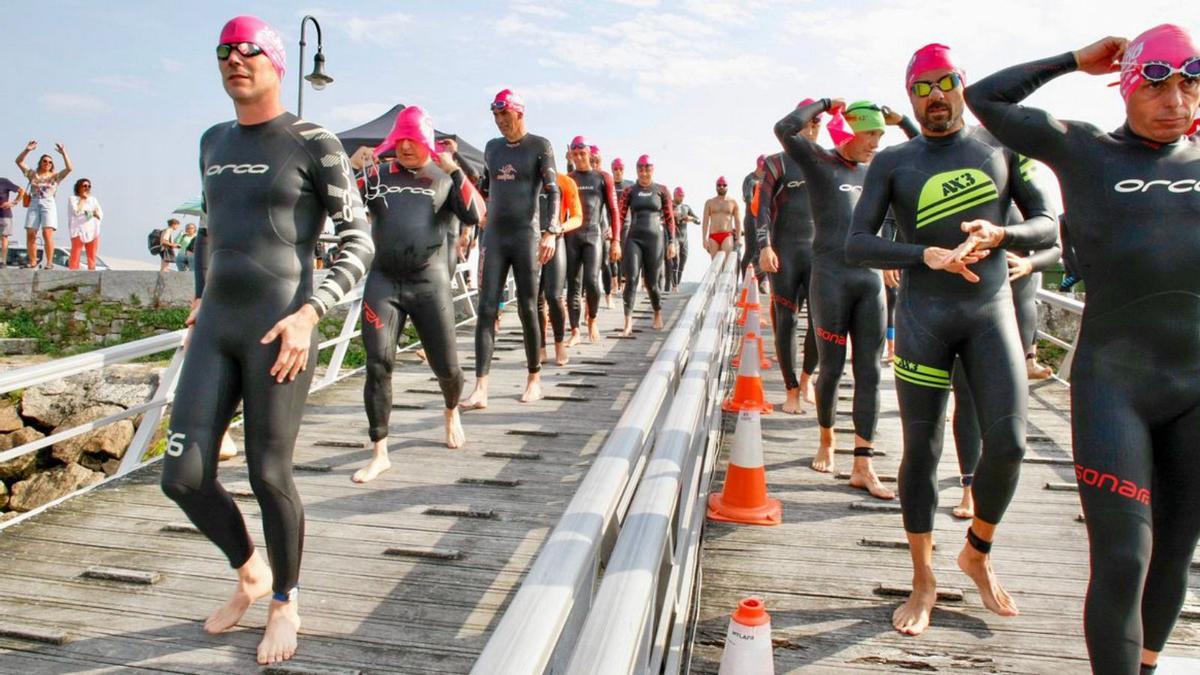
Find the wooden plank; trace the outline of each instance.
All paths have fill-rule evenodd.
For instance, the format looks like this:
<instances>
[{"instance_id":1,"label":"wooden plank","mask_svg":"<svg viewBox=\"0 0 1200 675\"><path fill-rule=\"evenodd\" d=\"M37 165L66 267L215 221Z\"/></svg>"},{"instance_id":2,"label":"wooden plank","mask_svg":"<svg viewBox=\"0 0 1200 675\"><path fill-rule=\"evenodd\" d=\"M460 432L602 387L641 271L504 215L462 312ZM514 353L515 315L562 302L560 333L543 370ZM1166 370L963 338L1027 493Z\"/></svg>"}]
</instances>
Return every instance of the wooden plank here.
<instances>
[{"instance_id":1,"label":"wooden plank","mask_svg":"<svg viewBox=\"0 0 1200 675\"><path fill-rule=\"evenodd\" d=\"M137 585L153 585L161 581L161 574L155 571L135 570L112 567L95 566L87 569L80 576L87 579L116 582Z\"/></svg>"},{"instance_id":2,"label":"wooden plank","mask_svg":"<svg viewBox=\"0 0 1200 675\"><path fill-rule=\"evenodd\" d=\"M62 646L70 640L70 634L63 630L11 622L3 619L0 623L0 637L36 643Z\"/></svg>"}]
</instances>

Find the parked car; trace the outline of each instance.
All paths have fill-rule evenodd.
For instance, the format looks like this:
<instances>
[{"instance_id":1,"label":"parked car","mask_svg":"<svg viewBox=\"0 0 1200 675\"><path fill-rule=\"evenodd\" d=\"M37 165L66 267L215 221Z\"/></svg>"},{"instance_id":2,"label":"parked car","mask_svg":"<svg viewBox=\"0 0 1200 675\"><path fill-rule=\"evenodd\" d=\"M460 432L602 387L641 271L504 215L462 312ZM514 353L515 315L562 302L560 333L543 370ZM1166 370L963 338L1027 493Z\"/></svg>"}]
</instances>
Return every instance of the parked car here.
<instances>
[{"instance_id":1,"label":"parked car","mask_svg":"<svg viewBox=\"0 0 1200 675\"><path fill-rule=\"evenodd\" d=\"M27 263L28 259L26 247L9 245L7 261L8 268L21 268ZM53 263L56 269L67 269L69 260L69 250L61 248L55 248ZM106 270L110 269L102 257L97 256L97 270ZM38 265L43 264L45 257L45 249L38 248ZM84 255L80 263L86 268L86 255Z\"/></svg>"}]
</instances>

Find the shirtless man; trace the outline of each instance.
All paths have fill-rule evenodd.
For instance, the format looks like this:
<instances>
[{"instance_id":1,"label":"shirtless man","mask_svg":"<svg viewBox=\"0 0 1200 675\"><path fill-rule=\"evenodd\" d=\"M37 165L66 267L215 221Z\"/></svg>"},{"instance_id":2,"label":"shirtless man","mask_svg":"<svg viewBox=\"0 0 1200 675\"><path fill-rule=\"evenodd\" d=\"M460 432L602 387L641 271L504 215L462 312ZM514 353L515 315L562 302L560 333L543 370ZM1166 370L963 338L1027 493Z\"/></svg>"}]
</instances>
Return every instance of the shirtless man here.
<instances>
[{"instance_id":1,"label":"shirtless man","mask_svg":"<svg viewBox=\"0 0 1200 675\"><path fill-rule=\"evenodd\" d=\"M717 196L706 201L703 214L702 229L705 250L713 257L720 251L731 252L735 250L740 237L741 225L740 210L737 200L727 195L728 183L722 175L716 182Z\"/></svg>"}]
</instances>

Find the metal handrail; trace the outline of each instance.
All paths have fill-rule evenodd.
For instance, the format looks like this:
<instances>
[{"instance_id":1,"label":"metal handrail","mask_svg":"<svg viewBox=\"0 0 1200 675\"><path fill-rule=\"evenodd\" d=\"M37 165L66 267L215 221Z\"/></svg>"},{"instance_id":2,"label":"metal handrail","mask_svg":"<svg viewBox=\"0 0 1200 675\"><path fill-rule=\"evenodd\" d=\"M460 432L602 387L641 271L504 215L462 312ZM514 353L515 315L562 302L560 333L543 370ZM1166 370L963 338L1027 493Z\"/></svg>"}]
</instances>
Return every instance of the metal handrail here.
<instances>
[{"instance_id":1,"label":"metal handrail","mask_svg":"<svg viewBox=\"0 0 1200 675\"><path fill-rule=\"evenodd\" d=\"M159 385L151 399L127 409L0 452L0 462L7 461L122 420L143 416L116 472L97 484L83 488L47 504L0 523L2 530L67 500L156 462L160 457L145 458L168 406L172 403L183 360L183 342L188 330L182 329L114 346L0 373L0 394L31 387L139 358L174 350L169 363L159 374ZM363 368L343 369L344 358L350 341L362 333L355 328L361 314L363 287L361 283L338 303L350 305L338 337L318 343L318 351L333 347L335 352L322 377L312 383L310 394L361 372ZM464 291L452 297L454 303L466 298L470 316L455 325L459 327L474 320L478 313L473 299L479 292L466 287L465 275L472 267L467 263L461 263L454 268L453 287ZM398 350L403 352L419 348L421 342L415 341ZM505 286L511 293L513 283L509 280ZM230 426L240 426L240 418Z\"/></svg>"},{"instance_id":2,"label":"metal handrail","mask_svg":"<svg viewBox=\"0 0 1200 675\"><path fill-rule=\"evenodd\" d=\"M716 404L722 389L723 360L731 333L730 307L734 288L733 274L722 275L709 312L669 412L655 440L653 453L612 553L593 606L580 633L567 673L576 674L622 673L660 673L669 650L682 644L672 636L682 634L690 608L704 505L701 490L708 491L703 469L711 465L702 449L708 446L709 430L719 425ZM677 649L672 662L680 663Z\"/></svg>"},{"instance_id":3,"label":"metal handrail","mask_svg":"<svg viewBox=\"0 0 1200 675\"><path fill-rule=\"evenodd\" d=\"M1071 368L1078 343L1081 330L1077 331L1075 335L1069 342L1039 329L1036 332L1036 337L1047 341L1067 351L1057 373L1054 378L1064 383L1069 384ZM1037 301L1059 308L1074 314L1082 316L1085 304L1071 296L1039 288L1036 294Z\"/></svg>"},{"instance_id":4,"label":"metal handrail","mask_svg":"<svg viewBox=\"0 0 1200 675\"><path fill-rule=\"evenodd\" d=\"M692 337L705 315L712 316L711 292L735 265L736 258L719 252L654 361L535 560L472 670L475 675L521 675L561 670L567 665L578 633L588 615L598 574L604 565L646 463L647 455L666 414L668 399L677 384L685 362L691 357Z\"/></svg>"}]
</instances>

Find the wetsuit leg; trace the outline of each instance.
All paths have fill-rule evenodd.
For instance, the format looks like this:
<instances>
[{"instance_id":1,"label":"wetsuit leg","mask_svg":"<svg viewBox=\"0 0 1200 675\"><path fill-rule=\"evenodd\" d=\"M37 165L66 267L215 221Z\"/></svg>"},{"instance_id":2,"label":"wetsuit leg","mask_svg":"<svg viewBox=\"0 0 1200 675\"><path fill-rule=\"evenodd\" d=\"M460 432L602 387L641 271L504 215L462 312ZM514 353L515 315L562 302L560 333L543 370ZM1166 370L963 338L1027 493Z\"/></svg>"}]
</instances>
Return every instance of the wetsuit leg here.
<instances>
[{"instance_id":1,"label":"wetsuit leg","mask_svg":"<svg viewBox=\"0 0 1200 675\"><path fill-rule=\"evenodd\" d=\"M661 231L655 232L649 232L639 235L643 249L641 260L643 276L646 281L647 291L654 311L659 311L661 307L661 283L663 275L662 267L664 258L663 243L665 235ZM635 239L631 234L630 240Z\"/></svg>"},{"instance_id":2,"label":"wetsuit leg","mask_svg":"<svg viewBox=\"0 0 1200 675\"><path fill-rule=\"evenodd\" d=\"M638 237L626 236L625 244L622 248L622 270L624 287L623 294L625 318L631 317L637 297L637 290L639 283L639 277L642 267L642 257L651 253L643 250Z\"/></svg>"},{"instance_id":3,"label":"wetsuit leg","mask_svg":"<svg viewBox=\"0 0 1200 675\"><path fill-rule=\"evenodd\" d=\"M495 341L495 326L507 276L513 264L502 244L498 241L499 237L490 230L486 230L478 248L480 273L475 336L476 367L476 377L482 377L489 374ZM529 342L530 336L526 330L525 341ZM533 342L535 349L538 343L535 338ZM521 316L523 325L526 320Z\"/></svg>"},{"instance_id":4,"label":"wetsuit leg","mask_svg":"<svg viewBox=\"0 0 1200 675\"><path fill-rule=\"evenodd\" d=\"M970 487L982 451L978 415L965 372L960 360L956 358L952 377L953 393L955 404L953 416L953 429L960 474L960 481L963 487Z\"/></svg>"},{"instance_id":5,"label":"wetsuit leg","mask_svg":"<svg viewBox=\"0 0 1200 675\"><path fill-rule=\"evenodd\" d=\"M614 266L610 261L611 239L604 239L603 244L602 257L600 270L601 274L601 282L605 295L610 295L612 291L612 281Z\"/></svg>"},{"instance_id":6,"label":"wetsuit leg","mask_svg":"<svg viewBox=\"0 0 1200 675\"><path fill-rule=\"evenodd\" d=\"M600 269L602 264L601 257L602 253L600 240L598 235L590 235L582 248L583 291L586 301L588 320L596 319L599 309L600 289Z\"/></svg>"},{"instance_id":7,"label":"wetsuit leg","mask_svg":"<svg viewBox=\"0 0 1200 675\"><path fill-rule=\"evenodd\" d=\"M895 305L897 297L898 289L890 287L885 287L887 316L886 333L886 339L890 340L894 340L895 334L894 325L895 327Z\"/></svg>"},{"instance_id":8,"label":"wetsuit leg","mask_svg":"<svg viewBox=\"0 0 1200 675\"><path fill-rule=\"evenodd\" d=\"M1026 356L1036 353L1035 344L1038 317L1036 303L1036 291L1041 285L1041 273L1039 272L1021 278L1011 283L1012 290L1020 338L1021 349Z\"/></svg>"},{"instance_id":9,"label":"wetsuit leg","mask_svg":"<svg viewBox=\"0 0 1200 675\"><path fill-rule=\"evenodd\" d=\"M688 245L687 240L681 238L678 243L677 250L677 260L675 286L678 287L681 283L684 270L688 257Z\"/></svg>"},{"instance_id":10,"label":"wetsuit leg","mask_svg":"<svg viewBox=\"0 0 1200 675\"><path fill-rule=\"evenodd\" d=\"M771 306L773 319L775 348L784 384L787 389L794 389L799 386L795 366L796 344L796 315L803 303L806 290L801 279L801 268L792 262L798 258L793 251L780 246L779 255L782 263L779 272L771 274L772 298Z\"/></svg>"},{"instance_id":11,"label":"wetsuit leg","mask_svg":"<svg viewBox=\"0 0 1200 675\"><path fill-rule=\"evenodd\" d=\"M810 296L818 340L819 373L815 387L818 422L821 427L832 428L835 422L837 403L837 388L845 367L847 334L850 326L850 312L852 308L836 268L818 264L813 270L813 286Z\"/></svg>"},{"instance_id":12,"label":"wetsuit leg","mask_svg":"<svg viewBox=\"0 0 1200 675\"><path fill-rule=\"evenodd\" d=\"M528 372L532 374L540 371L540 364L537 309L538 284L540 275L540 266L537 256L540 234L533 232L520 235L513 235L507 246L509 250L516 288L516 302L519 316L522 326ZM562 313L560 309L558 314L561 328ZM561 281L557 287L561 288Z\"/></svg>"},{"instance_id":13,"label":"wetsuit leg","mask_svg":"<svg viewBox=\"0 0 1200 675\"><path fill-rule=\"evenodd\" d=\"M163 492L177 503L194 525L223 552L232 568L238 568L245 564L255 549L237 503L217 479L218 455L222 438L242 397L241 373L236 358L219 344L215 323L200 323L194 330L184 363L170 420L161 480Z\"/></svg>"},{"instance_id":14,"label":"wetsuit leg","mask_svg":"<svg viewBox=\"0 0 1200 675\"><path fill-rule=\"evenodd\" d=\"M1015 317L1011 309L1012 300L1008 293L1002 292L985 305L963 310L962 315L976 314L969 321L971 328L958 351L978 416L982 450L972 485L977 517L988 523L999 523L1015 492L1025 449L1027 415L1028 387Z\"/></svg>"},{"instance_id":15,"label":"wetsuit leg","mask_svg":"<svg viewBox=\"0 0 1200 675\"><path fill-rule=\"evenodd\" d=\"M542 307L547 307L555 343L563 342L565 335L565 315L562 302L562 293L566 278L566 244L560 236L556 243L556 254L541 267L538 297L537 315L539 326L538 335L539 347L544 346L545 327L543 323Z\"/></svg>"},{"instance_id":16,"label":"wetsuit leg","mask_svg":"<svg viewBox=\"0 0 1200 675\"><path fill-rule=\"evenodd\" d=\"M951 375L954 359L950 345L937 336L940 328L953 326L954 316L948 307L920 307L922 320L909 306L903 289L898 297L896 317L897 339L894 369L903 434L903 454L898 476L898 483L904 528L908 532L918 534L931 532L938 500L937 469L943 445L944 415L950 391Z\"/></svg>"},{"instance_id":17,"label":"wetsuit leg","mask_svg":"<svg viewBox=\"0 0 1200 675\"><path fill-rule=\"evenodd\" d=\"M364 289L362 336L367 361L366 365L363 396L369 424L368 431L371 442L378 442L388 436L392 397L392 377L396 350L399 336L404 326L406 313L400 308L400 284L378 271L372 271L368 276Z\"/></svg>"},{"instance_id":18,"label":"wetsuit leg","mask_svg":"<svg viewBox=\"0 0 1200 675\"><path fill-rule=\"evenodd\" d=\"M880 360L885 346L885 325L886 321L885 298L882 282L878 274L872 270L856 270L853 286L854 296L849 327L852 346L852 368L854 376L854 389L852 417L856 434L866 440L871 441L877 426L880 394L881 364Z\"/></svg>"},{"instance_id":19,"label":"wetsuit leg","mask_svg":"<svg viewBox=\"0 0 1200 675\"><path fill-rule=\"evenodd\" d=\"M585 274L583 268L583 261L584 237L578 230L563 236L566 252L566 270L568 317L572 329L578 329L580 324L582 287L583 282L582 278Z\"/></svg>"},{"instance_id":20,"label":"wetsuit leg","mask_svg":"<svg viewBox=\"0 0 1200 675\"><path fill-rule=\"evenodd\" d=\"M454 409L458 405L463 385L463 373L458 361L452 295L444 270L431 266L406 286L401 296L401 305L411 319L419 335L430 367L437 378L442 392L446 409Z\"/></svg>"}]
</instances>

